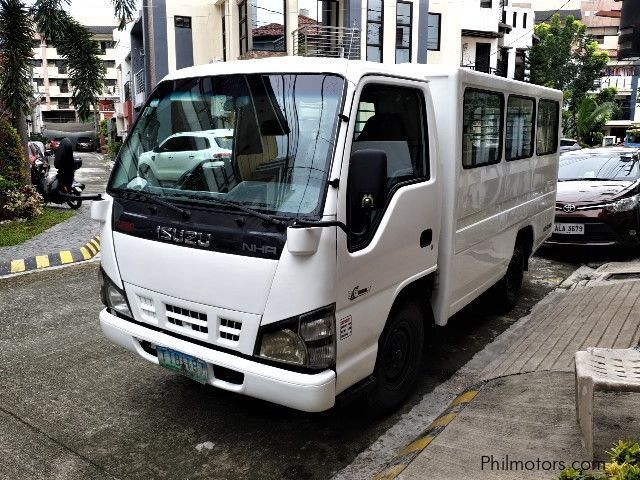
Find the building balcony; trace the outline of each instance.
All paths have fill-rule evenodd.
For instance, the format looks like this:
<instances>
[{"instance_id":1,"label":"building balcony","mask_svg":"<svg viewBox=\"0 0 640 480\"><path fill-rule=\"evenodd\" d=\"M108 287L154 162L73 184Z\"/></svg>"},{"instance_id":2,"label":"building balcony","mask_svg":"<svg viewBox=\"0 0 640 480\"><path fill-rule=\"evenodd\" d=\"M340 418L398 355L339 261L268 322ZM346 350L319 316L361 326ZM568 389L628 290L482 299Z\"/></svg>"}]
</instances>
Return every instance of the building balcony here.
<instances>
[{"instance_id":1,"label":"building balcony","mask_svg":"<svg viewBox=\"0 0 640 480\"><path fill-rule=\"evenodd\" d=\"M632 84L633 76L605 76L600 79L596 82L598 87L604 88L611 87L616 87L620 93L625 91L630 92L632 89Z\"/></svg>"},{"instance_id":2,"label":"building balcony","mask_svg":"<svg viewBox=\"0 0 640 480\"><path fill-rule=\"evenodd\" d=\"M484 65L475 65L471 64L467 65L460 65L461 67L480 72L494 75L506 78L507 76L507 66L506 62L498 62L497 68L492 67Z\"/></svg>"},{"instance_id":3,"label":"building balcony","mask_svg":"<svg viewBox=\"0 0 640 480\"><path fill-rule=\"evenodd\" d=\"M292 32L293 38L293 54L298 56L344 58L358 60L361 58L360 46L360 29L317 25L305 25Z\"/></svg>"}]
</instances>

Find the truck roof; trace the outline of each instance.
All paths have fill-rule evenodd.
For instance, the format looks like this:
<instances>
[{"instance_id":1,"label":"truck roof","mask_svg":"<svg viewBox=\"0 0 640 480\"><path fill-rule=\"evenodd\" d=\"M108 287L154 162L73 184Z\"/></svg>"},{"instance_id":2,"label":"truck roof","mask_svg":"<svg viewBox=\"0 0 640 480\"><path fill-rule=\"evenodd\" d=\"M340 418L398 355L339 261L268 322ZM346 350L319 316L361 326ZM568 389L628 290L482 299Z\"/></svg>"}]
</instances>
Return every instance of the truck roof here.
<instances>
[{"instance_id":1,"label":"truck roof","mask_svg":"<svg viewBox=\"0 0 640 480\"><path fill-rule=\"evenodd\" d=\"M272 73L327 73L339 75L354 83L358 82L362 76L374 74L396 76L419 81L447 77L460 76L462 82L475 83L474 80L484 78L494 84L522 86L523 82L471 70L466 68L445 65L408 63L400 64L386 64L357 60L351 60L336 58L323 58L292 56L280 56L261 59L240 60L225 62L217 62L180 69L166 76L162 81L171 81L186 78L231 74ZM546 90L549 95L557 97L560 92L552 89L535 85L527 84L538 91Z\"/></svg>"}]
</instances>

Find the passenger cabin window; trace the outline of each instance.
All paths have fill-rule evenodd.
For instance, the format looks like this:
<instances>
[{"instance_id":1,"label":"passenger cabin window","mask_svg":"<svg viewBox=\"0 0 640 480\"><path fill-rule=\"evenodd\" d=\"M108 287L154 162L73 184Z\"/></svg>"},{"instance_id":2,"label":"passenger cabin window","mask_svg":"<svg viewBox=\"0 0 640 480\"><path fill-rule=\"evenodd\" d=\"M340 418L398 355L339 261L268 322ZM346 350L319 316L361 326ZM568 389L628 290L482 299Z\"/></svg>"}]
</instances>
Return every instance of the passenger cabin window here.
<instances>
[{"instance_id":1,"label":"passenger cabin window","mask_svg":"<svg viewBox=\"0 0 640 480\"><path fill-rule=\"evenodd\" d=\"M428 155L428 141L424 97L420 90L412 88L372 84L364 87L359 101L352 152L366 149L381 150L385 152L387 157L386 204L400 186L429 178ZM384 207L371 212L371 217L364 228L364 233L356 238L351 247L360 248L370 240L383 213ZM358 225L354 230L358 230L363 226Z\"/></svg>"},{"instance_id":2,"label":"passenger cabin window","mask_svg":"<svg viewBox=\"0 0 640 480\"><path fill-rule=\"evenodd\" d=\"M560 107L558 102L547 100L540 100L538 108L537 136L537 155L548 155L556 152L558 148L559 112Z\"/></svg>"},{"instance_id":3,"label":"passenger cabin window","mask_svg":"<svg viewBox=\"0 0 640 480\"><path fill-rule=\"evenodd\" d=\"M522 97L511 95L508 100L506 126L505 151L506 161L528 158L532 156L534 147L533 141L534 137L535 111L535 99Z\"/></svg>"},{"instance_id":4,"label":"passenger cabin window","mask_svg":"<svg viewBox=\"0 0 640 480\"><path fill-rule=\"evenodd\" d=\"M464 168L471 168L498 163L501 159L502 139L503 135L502 124L504 105L504 98L502 94L498 93L469 88L465 91L463 107L462 163Z\"/></svg>"}]
</instances>

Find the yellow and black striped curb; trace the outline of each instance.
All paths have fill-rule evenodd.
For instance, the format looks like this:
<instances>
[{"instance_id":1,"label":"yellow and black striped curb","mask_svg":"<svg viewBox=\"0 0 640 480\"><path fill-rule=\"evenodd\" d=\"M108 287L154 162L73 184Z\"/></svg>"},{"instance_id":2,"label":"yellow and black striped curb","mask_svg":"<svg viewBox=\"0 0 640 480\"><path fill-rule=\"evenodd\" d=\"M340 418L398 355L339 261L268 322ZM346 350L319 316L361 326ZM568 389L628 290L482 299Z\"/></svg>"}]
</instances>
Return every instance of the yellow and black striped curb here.
<instances>
[{"instance_id":1,"label":"yellow and black striped curb","mask_svg":"<svg viewBox=\"0 0 640 480\"><path fill-rule=\"evenodd\" d=\"M22 259L0 262L0 276L25 272L35 270L43 269L56 266L65 265L89 260L96 256L100 250L100 236L96 236L90 240L84 245L77 249L65 250L55 253L35 256Z\"/></svg>"},{"instance_id":2,"label":"yellow and black striped curb","mask_svg":"<svg viewBox=\"0 0 640 480\"><path fill-rule=\"evenodd\" d=\"M469 388L455 398L449 405L446 410L442 413L414 440L397 453L394 457L374 478L374 480L390 480L394 479L426 448L430 445L433 441L479 393L485 383L484 381Z\"/></svg>"}]
</instances>

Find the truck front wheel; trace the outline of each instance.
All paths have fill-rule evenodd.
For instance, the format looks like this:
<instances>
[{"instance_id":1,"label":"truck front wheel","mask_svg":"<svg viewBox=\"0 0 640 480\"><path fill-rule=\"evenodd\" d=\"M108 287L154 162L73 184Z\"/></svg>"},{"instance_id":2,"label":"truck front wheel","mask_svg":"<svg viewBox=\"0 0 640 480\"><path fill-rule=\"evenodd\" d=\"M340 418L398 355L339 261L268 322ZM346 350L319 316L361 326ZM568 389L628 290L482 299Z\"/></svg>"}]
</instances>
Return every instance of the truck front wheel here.
<instances>
[{"instance_id":1,"label":"truck front wheel","mask_svg":"<svg viewBox=\"0 0 640 480\"><path fill-rule=\"evenodd\" d=\"M395 408L401 404L410 393L417 379L423 354L424 342L424 322L419 307L413 303L407 303L392 311L378 344L378 351L374 373L376 380L375 387L367 393L367 402L371 412L375 414L382 414Z\"/></svg>"}]
</instances>

